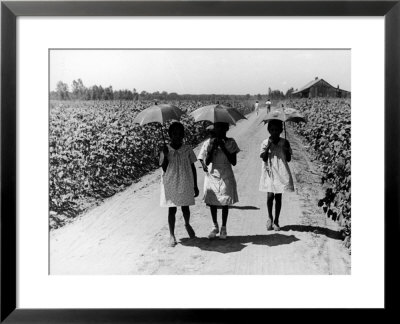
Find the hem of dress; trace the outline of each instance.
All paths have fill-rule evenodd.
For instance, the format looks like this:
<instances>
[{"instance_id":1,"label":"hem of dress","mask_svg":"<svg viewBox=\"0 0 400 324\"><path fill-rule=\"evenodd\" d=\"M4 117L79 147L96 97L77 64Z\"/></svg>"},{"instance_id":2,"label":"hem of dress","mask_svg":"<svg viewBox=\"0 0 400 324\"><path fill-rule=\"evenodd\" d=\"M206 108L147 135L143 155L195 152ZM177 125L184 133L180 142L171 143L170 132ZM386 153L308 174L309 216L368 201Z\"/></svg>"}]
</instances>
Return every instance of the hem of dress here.
<instances>
[{"instance_id":1,"label":"hem of dress","mask_svg":"<svg viewBox=\"0 0 400 324\"><path fill-rule=\"evenodd\" d=\"M230 202L225 204L220 203L220 202L216 204L214 203L208 203L204 201L207 206L229 206L234 205L234 204L239 202L238 200L234 202Z\"/></svg>"}]
</instances>

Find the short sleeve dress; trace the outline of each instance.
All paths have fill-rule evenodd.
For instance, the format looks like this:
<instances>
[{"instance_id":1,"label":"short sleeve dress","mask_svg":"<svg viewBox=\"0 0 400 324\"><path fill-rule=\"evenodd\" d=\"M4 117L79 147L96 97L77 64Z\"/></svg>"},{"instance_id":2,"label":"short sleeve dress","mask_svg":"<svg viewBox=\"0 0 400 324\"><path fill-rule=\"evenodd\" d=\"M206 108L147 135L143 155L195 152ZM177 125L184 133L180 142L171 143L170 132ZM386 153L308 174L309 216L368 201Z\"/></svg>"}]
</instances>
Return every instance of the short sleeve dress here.
<instances>
[{"instance_id":1,"label":"short sleeve dress","mask_svg":"<svg viewBox=\"0 0 400 324\"><path fill-rule=\"evenodd\" d=\"M231 205L238 202L237 186L231 164L221 148L218 148L214 151L211 163L208 167L209 171L205 174L204 185L204 194L203 199L207 205L222 206ZM233 138L227 138L225 145L226 148L229 153L238 153L240 150L236 142ZM198 155L199 160L206 160L207 153L210 146L210 139L207 139L204 143Z\"/></svg>"},{"instance_id":2,"label":"short sleeve dress","mask_svg":"<svg viewBox=\"0 0 400 324\"><path fill-rule=\"evenodd\" d=\"M197 159L191 147L183 144L179 149L175 150L169 145L167 145L168 149L168 166L166 172L162 171L160 197L160 207L166 207L189 206L195 204L194 193L194 179L191 164L198 160ZM165 156L162 151L160 157L160 166Z\"/></svg>"},{"instance_id":3,"label":"short sleeve dress","mask_svg":"<svg viewBox=\"0 0 400 324\"><path fill-rule=\"evenodd\" d=\"M281 137L279 141L276 145L272 143L269 150L268 158L267 162L262 161L261 175L259 187L259 190L263 192L279 193L283 193L286 191L294 191L294 187L292 175L284 152L284 147L286 140ZM268 144L268 138L261 143L260 154L264 152ZM290 148L289 146L290 153L292 153Z\"/></svg>"}]
</instances>

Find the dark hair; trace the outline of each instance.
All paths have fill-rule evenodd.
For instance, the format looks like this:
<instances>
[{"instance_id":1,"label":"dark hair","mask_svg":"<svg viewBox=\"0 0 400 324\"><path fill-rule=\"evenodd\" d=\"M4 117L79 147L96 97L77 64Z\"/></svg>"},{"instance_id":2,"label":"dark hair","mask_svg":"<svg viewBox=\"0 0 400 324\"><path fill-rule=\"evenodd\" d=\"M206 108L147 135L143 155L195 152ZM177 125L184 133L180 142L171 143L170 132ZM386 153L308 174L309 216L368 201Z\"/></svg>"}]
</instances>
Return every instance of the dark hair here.
<instances>
[{"instance_id":1,"label":"dark hair","mask_svg":"<svg viewBox=\"0 0 400 324\"><path fill-rule=\"evenodd\" d=\"M183 124L182 124L179 122L173 122L170 126L168 130L168 133L171 138L171 134L176 130L181 130L184 134L184 128Z\"/></svg>"},{"instance_id":2,"label":"dark hair","mask_svg":"<svg viewBox=\"0 0 400 324\"><path fill-rule=\"evenodd\" d=\"M269 131L271 126L277 126L282 132L283 130L283 122L279 120L275 119L273 119L268 122L268 131Z\"/></svg>"},{"instance_id":3,"label":"dark hair","mask_svg":"<svg viewBox=\"0 0 400 324\"><path fill-rule=\"evenodd\" d=\"M214 123L214 126L218 125L217 124L221 126L221 128L225 130L227 132L229 129L229 123L221 122L218 122Z\"/></svg>"}]
</instances>

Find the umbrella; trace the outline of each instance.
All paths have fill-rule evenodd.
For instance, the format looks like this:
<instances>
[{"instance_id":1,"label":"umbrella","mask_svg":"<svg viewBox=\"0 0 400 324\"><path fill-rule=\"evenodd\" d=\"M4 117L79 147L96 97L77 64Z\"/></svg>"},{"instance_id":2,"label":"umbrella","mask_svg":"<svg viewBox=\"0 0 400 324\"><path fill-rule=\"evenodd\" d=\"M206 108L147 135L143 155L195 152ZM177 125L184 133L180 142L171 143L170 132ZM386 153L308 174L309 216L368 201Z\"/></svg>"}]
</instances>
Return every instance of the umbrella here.
<instances>
[{"instance_id":1,"label":"umbrella","mask_svg":"<svg viewBox=\"0 0 400 324\"><path fill-rule=\"evenodd\" d=\"M178 120L185 113L177 107L169 104L164 104L158 105L156 104L147 108L142 111L134 118L133 123L137 123L142 126L146 124L155 122L160 124L161 131L164 143L165 145L165 140L161 125L167 121L172 120Z\"/></svg>"},{"instance_id":2,"label":"umbrella","mask_svg":"<svg viewBox=\"0 0 400 324\"><path fill-rule=\"evenodd\" d=\"M286 132L285 123L288 122L293 122L297 123L302 122L306 122L306 120L304 116L299 113L296 109L292 108L282 108L282 110L275 110L269 113L265 116L261 122L264 122L264 126L268 121L273 120L279 120L283 122L284 126L285 134L285 139L286 137Z\"/></svg>"},{"instance_id":3,"label":"umbrella","mask_svg":"<svg viewBox=\"0 0 400 324\"><path fill-rule=\"evenodd\" d=\"M248 119L244 115L240 113L237 109L225 106L221 104L213 104L215 105L210 105L199 108L194 111L190 114L196 122L198 121L207 120L213 123L220 122L230 123L228 124L236 125L236 121L243 119Z\"/></svg>"},{"instance_id":4,"label":"umbrella","mask_svg":"<svg viewBox=\"0 0 400 324\"><path fill-rule=\"evenodd\" d=\"M283 122L289 122L289 121L298 123L299 122L306 122L306 120L304 116L299 113L296 109L290 108L285 108L282 110L275 110L269 113L263 118L262 122L266 123L270 120L280 120Z\"/></svg>"}]
</instances>

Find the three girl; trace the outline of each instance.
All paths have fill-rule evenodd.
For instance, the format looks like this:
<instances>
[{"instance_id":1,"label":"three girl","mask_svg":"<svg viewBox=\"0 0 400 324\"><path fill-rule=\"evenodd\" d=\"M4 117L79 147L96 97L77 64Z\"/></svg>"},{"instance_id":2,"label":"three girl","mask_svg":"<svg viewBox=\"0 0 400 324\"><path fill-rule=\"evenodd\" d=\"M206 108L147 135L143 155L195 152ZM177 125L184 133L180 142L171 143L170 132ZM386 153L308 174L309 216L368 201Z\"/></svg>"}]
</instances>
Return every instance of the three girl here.
<instances>
[{"instance_id":1,"label":"three girl","mask_svg":"<svg viewBox=\"0 0 400 324\"><path fill-rule=\"evenodd\" d=\"M205 141L198 155L199 160L205 172L204 187L204 195L203 199L210 209L213 227L207 238L214 239L218 234L221 239L227 239L227 222L230 205L238 202L237 186L232 167L236 165L237 159L237 154L240 150L235 140L226 136L230 124L216 122L211 137ZM162 168L161 195L161 207L169 207L168 218L170 237L169 245L174 247L177 243L174 232L177 207L181 207L185 223L185 226L190 238L195 237L195 233L190 224L190 206L195 204L194 198L200 194L197 185L197 176L194 164L197 159L192 149L183 143L184 133L184 126L176 121L170 127L168 131L170 139L170 144L164 147L160 155L160 164ZM267 123L270 137L263 141L261 145L260 158L263 159L259 190L267 193L267 207L268 213L267 230L280 230L279 219L282 202L282 193L294 190L293 179L288 164L291 160L292 151L289 142L280 136L283 130L283 122L276 120L272 120ZM222 209L222 225L220 229L217 217L217 209ZM273 205L275 201L275 217L273 217Z\"/></svg>"}]
</instances>

